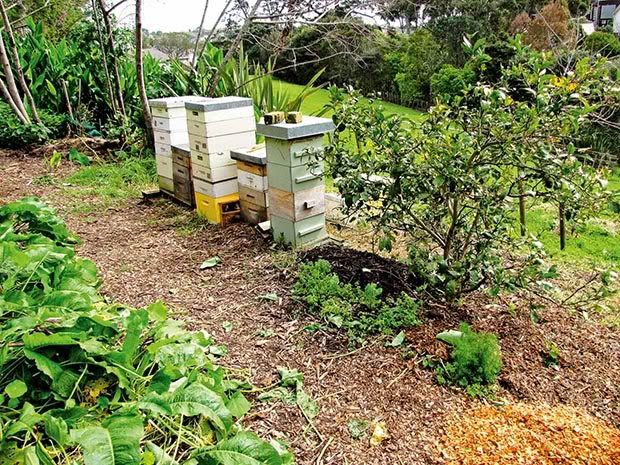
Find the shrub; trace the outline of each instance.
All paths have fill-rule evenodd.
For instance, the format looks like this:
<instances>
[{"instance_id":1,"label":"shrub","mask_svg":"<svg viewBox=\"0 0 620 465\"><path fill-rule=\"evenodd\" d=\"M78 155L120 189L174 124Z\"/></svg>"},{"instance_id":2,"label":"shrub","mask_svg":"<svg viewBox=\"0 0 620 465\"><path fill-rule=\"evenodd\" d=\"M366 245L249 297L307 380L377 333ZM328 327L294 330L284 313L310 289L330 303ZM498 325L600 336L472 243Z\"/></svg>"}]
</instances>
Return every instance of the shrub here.
<instances>
[{"instance_id":1,"label":"shrub","mask_svg":"<svg viewBox=\"0 0 620 465\"><path fill-rule=\"evenodd\" d=\"M66 117L62 115L58 115L44 110L39 110L39 115L44 125L32 124L25 125L21 123L13 112L8 104L0 101L0 147L7 148L19 148L44 142L48 140L60 138L66 135L68 126Z\"/></svg>"},{"instance_id":2,"label":"shrub","mask_svg":"<svg viewBox=\"0 0 620 465\"><path fill-rule=\"evenodd\" d=\"M584 42L585 48L594 53L599 53L605 56L610 57L620 55L620 42L613 33L597 31L586 37Z\"/></svg>"},{"instance_id":3,"label":"shrub","mask_svg":"<svg viewBox=\"0 0 620 465\"><path fill-rule=\"evenodd\" d=\"M375 284L371 283L362 288L358 285L342 284L338 276L332 272L331 266L326 260L319 260L315 262L302 265L297 283L293 292L294 296L306 304L309 310L318 314L329 324L339 329L347 330L351 339L358 339L366 335L375 333L392 334L394 331L419 325L418 313L419 303L408 295L403 293L398 299L381 299L383 290Z\"/></svg>"},{"instance_id":4,"label":"shrub","mask_svg":"<svg viewBox=\"0 0 620 465\"><path fill-rule=\"evenodd\" d=\"M495 335L490 333L474 333L467 324L463 323L459 329L462 334L460 337L453 339L454 349L451 355L451 361L443 367L438 368L438 380L440 384L449 383L465 388L475 387L473 393L478 386L489 386L494 384L502 366L501 351Z\"/></svg>"},{"instance_id":5,"label":"shrub","mask_svg":"<svg viewBox=\"0 0 620 465\"><path fill-rule=\"evenodd\" d=\"M464 90L469 86L475 83L476 79L476 75L472 69L467 65L463 68L457 68L451 65L444 65L439 71L432 75L431 80L431 86L433 98L438 98L444 101L449 102L455 97L462 95Z\"/></svg>"}]
</instances>

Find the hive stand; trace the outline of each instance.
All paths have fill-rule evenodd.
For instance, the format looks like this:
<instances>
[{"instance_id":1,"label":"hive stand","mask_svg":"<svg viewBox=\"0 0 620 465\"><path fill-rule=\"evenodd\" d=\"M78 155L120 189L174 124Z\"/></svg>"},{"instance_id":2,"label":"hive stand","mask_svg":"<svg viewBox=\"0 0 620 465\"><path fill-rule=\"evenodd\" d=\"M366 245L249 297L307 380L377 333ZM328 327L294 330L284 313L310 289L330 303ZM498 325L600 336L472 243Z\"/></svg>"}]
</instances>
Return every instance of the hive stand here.
<instances>
[{"instance_id":1,"label":"hive stand","mask_svg":"<svg viewBox=\"0 0 620 465\"><path fill-rule=\"evenodd\" d=\"M234 216L239 214L239 196L236 163L231 157L231 150L254 145L256 141L256 125L252 99L237 97L224 97L203 100L199 102L188 102L185 106L193 171L196 204L199 214L205 216L210 223L224 224Z\"/></svg>"},{"instance_id":2,"label":"hive stand","mask_svg":"<svg viewBox=\"0 0 620 465\"><path fill-rule=\"evenodd\" d=\"M269 205L267 191L268 191L267 162L266 150L264 145L258 145L244 149L236 149L230 152L232 159L236 160L236 164L238 178L241 215L245 222L255 225L268 220L269 216L268 209Z\"/></svg>"},{"instance_id":3,"label":"hive stand","mask_svg":"<svg viewBox=\"0 0 620 465\"><path fill-rule=\"evenodd\" d=\"M180 146L189 142L185 109L185 103L191 101L200 101L205 99L201 97L189 96L149 100L153 121L153 127L157 169L160 190L174 196L174 185L172 151L172 145Z\"/></svg>"},{"instance_id":4,"label":"hive stand","mask_svg":"<svg viewBox=\"0 0 620 465\"><path fill-rule=\"evenodd\" d=\"M305 117L300 124L283 123L268 125L262 121L258 125L258 133L265 137L268 181L268 198L272 230L275 240L283 240L294 247L310 246L327 239L325 219L325 187L323 175L323 164L319 156L324 146L323 137L325 133L332 131L336 128L330 119L311 117Z\"/></svg>"}]
</instances>

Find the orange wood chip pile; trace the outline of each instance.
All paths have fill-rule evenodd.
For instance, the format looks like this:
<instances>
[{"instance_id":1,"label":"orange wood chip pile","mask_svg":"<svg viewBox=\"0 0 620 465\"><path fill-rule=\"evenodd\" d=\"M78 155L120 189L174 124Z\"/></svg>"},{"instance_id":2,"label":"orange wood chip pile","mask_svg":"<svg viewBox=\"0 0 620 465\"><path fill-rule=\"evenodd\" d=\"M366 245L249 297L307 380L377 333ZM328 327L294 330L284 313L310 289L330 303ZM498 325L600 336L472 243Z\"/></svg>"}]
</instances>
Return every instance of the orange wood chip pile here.
<instances>
[{"instance_id":1,"label":"orange wood chip pile","mask_svg":"<svg viewBox=\"0 0 620 465\"><path fill-rule=\"evenodd\" d=\"M575 408L564 407L533 406L525 404L516 404L500 408L485 407L466 412L460 419L449 426L446 434L442 439L442 455L446 463L452 465L620 465L620 430L594 418Z\"/></svg>"}]
</instances>

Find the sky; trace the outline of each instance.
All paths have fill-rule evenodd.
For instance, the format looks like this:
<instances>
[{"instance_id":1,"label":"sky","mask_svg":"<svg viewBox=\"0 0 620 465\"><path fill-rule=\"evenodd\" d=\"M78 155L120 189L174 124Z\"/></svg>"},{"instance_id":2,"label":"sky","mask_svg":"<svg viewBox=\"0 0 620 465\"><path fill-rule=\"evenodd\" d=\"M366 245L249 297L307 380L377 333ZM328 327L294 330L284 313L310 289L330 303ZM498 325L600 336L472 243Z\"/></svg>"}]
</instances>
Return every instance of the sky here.
<instances>
[{"instance_id":1,"label":"sky","mask_svg":"<svg viewBox=\"0 0 620 465\"><path fill-rule=\"evenodd\" d=\"M169 32L186 31L198 28L200 23L205 4L205 0L143 0L144 7L143 14L143 27L152 32L156 31ZM226 0L209 0L209 7L206 22L206 28L214 24L222 9L226 3ZM135 13L133 3L128 1L127 6L121 6L116 13L117 17L123 22L127 23L133 22L133 17Z\"/></svg>"}]
</instances>

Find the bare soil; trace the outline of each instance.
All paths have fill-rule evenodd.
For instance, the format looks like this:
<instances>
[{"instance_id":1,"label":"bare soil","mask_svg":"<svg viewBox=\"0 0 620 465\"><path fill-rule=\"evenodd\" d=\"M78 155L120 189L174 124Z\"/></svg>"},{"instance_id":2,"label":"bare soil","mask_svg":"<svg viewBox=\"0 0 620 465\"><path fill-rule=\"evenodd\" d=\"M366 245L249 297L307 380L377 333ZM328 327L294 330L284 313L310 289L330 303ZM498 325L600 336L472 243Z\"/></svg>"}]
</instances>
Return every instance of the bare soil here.
<instances>
[{"instance_id":1,"label":"bare soil","mask_svg":"<svg viewBox=\"0 0 620 465\"><path fill-rule=\"evenodd\" d=\"M246 425L263 435L280 438L293 446L299 464L444 464L440 444L455 416L476 407L517 402L576 407L616 428L620 427L620 331L599 325L596 314L588 318L548 305L538 310L539 320L536 325L530 319L530 302L517 296L509 300L491 299L482 294L471 296L459 309L450 311L429 305L424 309L422 326L407 332L407 357L402 350L384 347L384 339L370 340L364 348L352 351L341 337L322 331L312 333L303 329L314 321L289 296L295 281L295 263L302 257L290 252L278 252L250 227L239 223L226 228L196 222L194 213L163 197L150 200L133 199L86 215L76 214L74 200L66 195L67 185L39 185L35 181L47 173L41 155L0 151L0 204L35 194L51 203L82 238L79 254L96 262L104 282L102 292L114 300L141 307L161 298L192 327L208 330L219 343L229 344L229 355L223 359L222 365L248 373L256 386L265 387L277 381L277 366L293 367L305 373L305 388L322 409L311 430L297 407L280 404L255 403ZM440 331L457 327L460 321L470 322L475 330L493 331L498 335L504 360L496 401L475 401L458 389L437 386L434 373L422 365L423 355L446 359L449 349L434 337ZM327 258L345 281L374 281L382 284L387 295L395 295L416 283L400 263L343 248L327 248L305 254L306 259ZM391 439L371 448L368 435L356 441L348 433L347 422L352 419L385 421ZM560 349L560 369L545 368L542 361L547 341L553 341ZM200 263L218 255L222 265L201 272ZM61 180L76 168L63 166L52 177ZM280 297L276 303L259 297L274 292ZM272 337L258 335L263 328L275 330ZM227 334L222 323L231 322L233 330Z\"/></svg>"}]
</instances>

